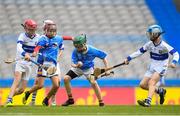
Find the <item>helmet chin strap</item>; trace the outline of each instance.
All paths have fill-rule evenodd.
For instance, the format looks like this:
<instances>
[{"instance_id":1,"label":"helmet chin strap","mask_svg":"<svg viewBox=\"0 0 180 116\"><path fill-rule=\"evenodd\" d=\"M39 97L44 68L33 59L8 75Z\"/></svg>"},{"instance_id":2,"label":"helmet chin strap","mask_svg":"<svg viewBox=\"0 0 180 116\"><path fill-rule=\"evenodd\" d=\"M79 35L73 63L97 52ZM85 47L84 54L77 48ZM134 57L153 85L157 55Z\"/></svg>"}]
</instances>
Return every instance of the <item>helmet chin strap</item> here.
<instances>
[{"instance_id":1,"label":"helmet chin strap","mask_svg":"<svg viewBox=\"0 0 180 116\"><path fill-rule=\"evenodd\" d=\"M27 33L25 33L27 37L30 37L28 38L32 39L37 35L35 34L31 35Z\"/></svg>"}]
</instances>

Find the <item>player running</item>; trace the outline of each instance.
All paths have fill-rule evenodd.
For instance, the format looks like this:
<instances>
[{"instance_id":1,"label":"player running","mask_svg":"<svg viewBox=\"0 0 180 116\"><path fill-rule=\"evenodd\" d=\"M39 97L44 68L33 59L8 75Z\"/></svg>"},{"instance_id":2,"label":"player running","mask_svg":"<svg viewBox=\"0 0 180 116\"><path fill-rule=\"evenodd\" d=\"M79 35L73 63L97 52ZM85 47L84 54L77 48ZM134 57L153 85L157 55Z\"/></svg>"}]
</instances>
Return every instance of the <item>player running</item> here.
<instances>
[{"instance_id":1,"label":"player running","mask_svg":"<svg viewBox=\"0 0 180 116\"><path fill-rule=\"evenodd\" d=\"M25 96L23 98L23 102L25 105L30 94L42 88L44 84L44 77L48 77L52 80L52 84L53 84L51 89L47 95L44 99L42 103L43 105L48 106L49 104L49 99L54 95L55 95L59 87L60 82L59 73L60 75L60 70L58 66L58 62L57 62L59 55L62 52L58 52L62 49L63 45L63 39L62 37L57 35L57 28L55 24L51 25L49 25L45 32L45 35L41 36L41 37L34 51L33 55L36 56L38 52L41 54L38 54L38 63L39 63L45 66L50 67L57 67L57 69L55 73L51 75L48 75L46 71L41 68L38 69L38 73L37 77L38 81L37 82L30 90L25 92Z\"/></svg>"},{"instance_id":2,"label":"player running","mask_svg":"<svg viewBox=\"0 0 180 116\"><path fill-rule=\"evenodd\" d=\"M55 25L55 23L51 20L45 20L43 21L44 25L43 23L43 27L44 35L47 29L48 29L50 25ZM37 95L37 91L34 91L32 94L32 102L31 100L30 105L35 105L36 95ZM56 96L54 95L52 95L51 100L51 105L54 106L56 105ZM63 40L72 40L73 38L74 37L68 36L62 36ZM64 46L62 46L59 52L59 54L58 58L61 58L62 54L64 50ZM36 78L35 83L36 85L38 81L38 78ZM57 67L60 68L59 63L58 63L57 62ZM59 70L59 77L61 77L61 74ZM58 59L58 62L61 60L59 59Z\"/></svg>"},{"instance_id":3,"label":"player running","mask_svg":"<svg viewBox=\"0 0 180 116\"><path fill-rule=\"evenodd\" d=\"M104 106L104 104L99 86L95 80L93 81L92 82L93 76L92 76L94 69L94 60L96 57L101 58L104 64L106 69L108 67L108 63L106 59L107 54L104 52L100 50L95 48L92 46L86 44L86 35L79 35L81 36L76 36L73 41L73 44L75 48L72 54L72 67L65 76L64 79L65 86L68 97L68 100L61 106L66 106L74 104L74 101L71 90L70 81L71 80L77 77L84 75L89 81L91 85L94 90L97 97L99 101L99 106Z\"/></svg>"},{"instance_id":4,"label":"player running","mask_svg":"<svg viewBox=\"0 0 180 116\"><path fill-rule=\"evenodd\" d=\"M10 91L7 101L6 105L4 106L12 106L13 104L13 99L12 101L13 96L18 95L24 92L25 89L28 81L30 77L32 65L32 63L25 60L28 60L32 57L30 57L33 52L36 45L38 41L39 35L35 32L37 28L37 24L34 20L30 19L27 19L22 25L24 28L25 32L21 33L18 38L17 45L17 49L16 58L21 60L16 61L14 77L14 80L12 85Z\"/></svg>"},{"instance_id":5,"label":"player running","mask_svg":"<svg viewBox=\"0 0 180 116\"><path fill-rule=\"evenodd\" d=\"M148 42L141 48L136 52L135 52L127 57L127 59L125 59L125 63L127 64L133 59L143 54L147 51L151 52L150 53L151 62L146 73L145 74L144 78L142 79L140 83L140 87L143 89L148 90L148 97L144 100L139 100L137 101L139 105L146 107L149 107L151 104L152 97L155 91L160 97L160 104L162 104L164 103L164 99L166 92L166 90L165 89L160 87L156 88L156 85L159 80L164 77L167 71L168 67L175 68L177 63L179 59L179 55L177 51L172 47L166 43L166 42L161 39L161 35L164 33L162 29L159 25L151 25L147 30L147 35L148 37L151 41ZM169 60L169 53L174 56L171 64L168 64Z\"/></svg>"}]
</instances>

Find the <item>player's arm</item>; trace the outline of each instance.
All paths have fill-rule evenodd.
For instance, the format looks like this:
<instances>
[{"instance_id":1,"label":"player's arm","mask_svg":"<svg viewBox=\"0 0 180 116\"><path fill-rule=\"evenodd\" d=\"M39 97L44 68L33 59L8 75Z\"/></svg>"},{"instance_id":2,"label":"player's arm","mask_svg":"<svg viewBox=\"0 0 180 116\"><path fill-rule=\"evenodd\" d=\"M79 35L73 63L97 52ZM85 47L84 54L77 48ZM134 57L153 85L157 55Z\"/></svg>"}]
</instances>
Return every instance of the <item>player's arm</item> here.
<instances>
[{"instance_id":1,"label":"player's arm","mask_svg":"<svg viewBox=\"0 0 180 116\"><path fill-rule=\"evenodd\" d=\"M102 59L103 63L104 63L104 67L107 68L108 68L107 54L103 51L99 49L95 48L94 47L94 52L95 56L101 59Z\"/></svg>"},{"instance_id":2,"label":"player's arm","mask_svg":"<svg viewBox=\"0 0 180 116\"><path fill-rule=\"evenodd\" d=\"M105 69L108 68L109 64L108 66L108 62L106 56L103 60L102 58L103 64L104 62Z\"/></svg>"},{"instance_id":3,"label":"player's arm","mask_svg":"<svg viewBox=\"0 0 180 116\"><path fill-rule=\"evenodd\" d=\"M72 61L71 66L75 68L79 68L83 66L83 64L80 60L79 62L77 56L77 51L75 49L72 54L72 58L71 56Z\"/></svg>"},{"instance_id":4,"label":"player's arm","mask_svg":"<svg viewBox=\"0 0 180 116\"><path fill-rule=\"evenodd\" d=\"M36 46L32 55L34 57L36 57L39 52L39 50L45 46L46 45L46 41L44 41L41 37L39 41L37 44L37 46Z\"/></svg>"},{"instance_id":5,"label":"player's arm","mask_svg":"<svg viewBox=\"0 0 180 116\"><path fill-rule=\"evenodd\" d=\"M73 40L73 37L71 36L62 36L63 40Z\"/></svg>"},{"instance_id":6,"label":"player's arm","mask_svg":"<svg viewBox=\"0 0 180 116\"><path fill-rule=\"evenodd\" d=\"M64 45L62 44L61 43L59 47L58 60L57 61L59 62L61 57L64 50Z\"/></svg>"},{"instance_id":7,"label":"player's arm","mask_svg":"<svg viewBox=\"0 0 180 116\"><path fill-rule=\"evenodd\" d=\"M125 64L129 64L129 63L131 60L136 58L140 56L146 52L147 51L150 44L150 42L147 43L142 47L138 50L130 55L124 60Z\"/></svg>"},{"instance_id":8,"label":"player's arm","mask_svg":"<svg viewBox=\"0 0 180 116\"><path fill-rule=\"evenodd\" d=\"M169 52L173 57L171 64L168 65L168 67L172 68L176 68L176 64L178 63L179 59L179 52L178 54L177 50L174 49L174 48L167 44L165 44L167 49L168 49Z\"/></svg>"},{"instance_id":9,"label":"player's arm","mask_svg":"<svg viewBox=\"0 0 180 116\"><path fill-rule=\"evenodd\" d=\"M22 34L18 37L17 46L17 51L19 51L20 52L23 57L24 55L25 60L29 60L30 59L30 55L26 52L24 51L23 47L22 47L24 42L23 39L23 35Z\"/></svg>"}]
</instances>

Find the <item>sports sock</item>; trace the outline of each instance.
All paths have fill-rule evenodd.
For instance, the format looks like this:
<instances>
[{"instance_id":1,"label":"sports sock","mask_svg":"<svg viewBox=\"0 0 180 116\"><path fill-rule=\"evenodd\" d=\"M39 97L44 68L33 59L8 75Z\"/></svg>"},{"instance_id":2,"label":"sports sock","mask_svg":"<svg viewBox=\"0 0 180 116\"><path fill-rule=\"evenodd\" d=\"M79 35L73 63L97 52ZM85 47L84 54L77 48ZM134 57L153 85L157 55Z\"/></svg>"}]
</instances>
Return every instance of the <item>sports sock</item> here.
<instances>
[{"instance_id":1,"label":"sports sock","mask_svg":"<svg viewBox=\"0 0 180 116\"><path fill-rule=\"evenodd\" d=\"M33 91L32 98L32 102L35 102L37 93L37 91L35 91L34 93Z\"/></svg>"},{"instance_id":2,"label":"sports sock","mask_svg":"<svg viewBox=\"0 0 180 116\"><path fill-rule=\"evenodd\" d=\"M152 98L151 97L147 97L146 102L146 103L151 104Z\"/></svg>"},{"instance_id":3,"label":"sports sock","mask_svg":"<svg viewBox=\"0 0 180 116\"><path fill-rule=\"evenodd\" d=\"M8 97L8 98L7 102L11 102L12 104L12 98Z\"/></svg>"}]
</instances>

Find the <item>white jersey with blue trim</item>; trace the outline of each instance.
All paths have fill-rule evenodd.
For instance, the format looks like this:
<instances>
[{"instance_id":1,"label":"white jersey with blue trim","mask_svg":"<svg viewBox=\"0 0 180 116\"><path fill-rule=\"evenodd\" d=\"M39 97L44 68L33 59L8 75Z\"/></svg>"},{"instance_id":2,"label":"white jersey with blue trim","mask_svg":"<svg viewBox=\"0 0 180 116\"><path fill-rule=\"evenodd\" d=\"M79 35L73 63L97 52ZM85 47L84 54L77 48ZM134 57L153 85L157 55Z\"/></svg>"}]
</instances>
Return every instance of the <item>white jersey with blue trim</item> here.
<instances>
[{"instance_id":1,"label":"white jersey with blue trim","mask_svg":"<svg viewBox=\"0 0 180 116\"><path fill-rule=\"evenodd\" d=\"M27 33L21 33L18 38L17 43L17 47L16 58L19 59L24 57L25 55L25 53L29 53L31 55L34 51L34 49L38 41L40 36L37 34L32 38L30 38L25 34ZM23 60L18 60L17 63L26 64L31 64L30 62Z\"/></svg>"},{"instance_id":2,"label":"white jersey with blue trim","mask_svg":"<svg viewBox=\"0 0 180 116\"><path fill-rule=\"evenodd\" d=\"M169 61L169 54L173 55L173 58L172 63L176 64L178 62L179 58L179 53L171 46L166 43L167 42L162 41L157 45L156 45L151 41L148 42L141 48L137 51L127 57L128 61L130 61L130 60L135 58L141 55L147 51L151 52L150 53L151 63L152 65L163 66L167 66Z\"/></svg>"}]
</instances>

